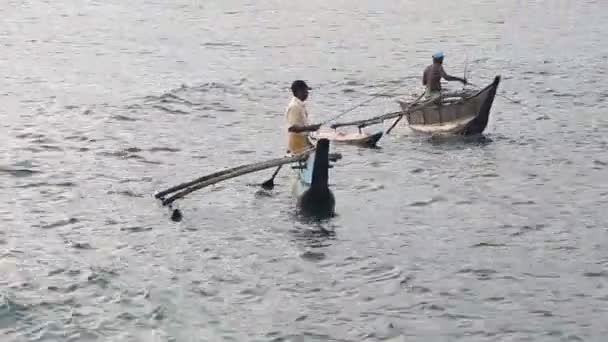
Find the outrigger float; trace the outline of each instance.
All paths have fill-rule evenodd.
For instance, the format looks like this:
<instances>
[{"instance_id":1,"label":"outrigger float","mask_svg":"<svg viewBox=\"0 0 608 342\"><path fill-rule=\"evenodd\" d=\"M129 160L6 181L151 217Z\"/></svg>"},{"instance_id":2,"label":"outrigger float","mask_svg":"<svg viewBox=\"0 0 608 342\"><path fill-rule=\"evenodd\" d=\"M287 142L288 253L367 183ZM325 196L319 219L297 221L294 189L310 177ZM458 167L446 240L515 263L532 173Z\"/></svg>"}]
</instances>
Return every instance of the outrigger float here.
<instances>
[{"instance_id":1,"label":"outrigger float","mask_svg":"<svg viewBox=\"0 0 608 342\"><path fill-rule=\"evenodd\" d=\"M296 174L292 189L300 213L306 216L323 219L335 216L335 197L329 186L329 177L330 161L337 161L343 157L339 154L329 154L330 143L328 139L322 138L317 141L315 147L300 154L266 161L243 165L209 174L196 179L159 192L154 195L163 205L172 209L172 204L176 201L197 190L234 178L247 174L288 164L293 164ZM172 220L177 221L181 220L183 214L175 208L172 212ZM278 170L269 181L273 181Z\"/></svg>"}]
</instances>

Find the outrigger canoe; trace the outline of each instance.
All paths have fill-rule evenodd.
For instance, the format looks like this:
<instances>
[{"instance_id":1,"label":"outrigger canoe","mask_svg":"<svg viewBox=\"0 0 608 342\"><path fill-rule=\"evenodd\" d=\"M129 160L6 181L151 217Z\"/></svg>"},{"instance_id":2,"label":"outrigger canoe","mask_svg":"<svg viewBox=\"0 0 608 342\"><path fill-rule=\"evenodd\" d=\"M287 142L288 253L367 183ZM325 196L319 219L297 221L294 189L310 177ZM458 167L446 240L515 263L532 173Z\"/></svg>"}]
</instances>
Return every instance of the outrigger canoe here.
<instances>
[{"instance_id":1,"label":"outrigger canoe","mask_svg":"<svg viewBox=\"0 0 608 342\"><path fill-rule=\"evenodd\" d=\"M500 80L500 76L496 76L493 82L484 88L474 92L467 91L444 96L434 101L422 102L414 104L402 101L398 101L405 114L409 128L416 132L429 134L474 135L481 134L487 126L490 113Z\"/></svg>"},{"instance_id":2,"label":"outrigger canoe","mask_svg":"<svg viewBox=\"0 0 608 342\"><path fill-rule=\"evenodd\" d=\"M497 75L492 83L480 90L468 90L458 93L453 93L449 95L432 101L412 102L398 101L401 107L401 111L385 114L367 119L331 124L332 128L348 126L356 126L360 129L371 125L382 124L387 120L400 119L405 116L408 125L413 131L430 134L445 134L468 135L481 134L487 126L492 106L501 77Z\"/></svg>"}]
</instances>

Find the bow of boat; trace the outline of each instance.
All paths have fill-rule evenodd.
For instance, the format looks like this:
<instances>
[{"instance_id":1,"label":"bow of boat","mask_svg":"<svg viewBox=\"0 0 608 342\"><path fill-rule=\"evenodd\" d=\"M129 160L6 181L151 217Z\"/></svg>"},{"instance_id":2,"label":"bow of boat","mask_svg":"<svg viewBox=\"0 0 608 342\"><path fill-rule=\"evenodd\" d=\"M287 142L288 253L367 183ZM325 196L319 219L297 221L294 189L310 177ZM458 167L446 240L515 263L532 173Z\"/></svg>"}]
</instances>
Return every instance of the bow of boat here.
<instances>
[{"instance_id":1,"label":"bow of boat","mask_svg":"<svg viewBox=\"0 0 608 342\"><path fill-rule=\"evenodd\" d=\"M329 170L330 166L329 161L329 140L324 138L318 140L314 151L310 153L306 161L302 162L297 169L297 176L295 181L293 190L297 200L298 208L303 215L321 218L331 217L335 215L335 198L333 193L329 187Z\"/></svg>"}]
</instances>

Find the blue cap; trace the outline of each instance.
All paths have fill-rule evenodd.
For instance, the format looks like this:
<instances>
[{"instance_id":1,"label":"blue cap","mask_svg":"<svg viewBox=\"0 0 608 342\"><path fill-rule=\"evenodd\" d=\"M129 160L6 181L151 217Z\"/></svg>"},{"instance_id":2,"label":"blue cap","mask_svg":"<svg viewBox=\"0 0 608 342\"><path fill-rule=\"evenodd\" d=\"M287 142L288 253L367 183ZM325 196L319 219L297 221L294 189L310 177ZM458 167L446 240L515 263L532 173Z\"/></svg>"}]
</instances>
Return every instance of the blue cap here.
<instances>
[{"instance_id":1,"label":"blue cap","mask_svg":"<svg viewBox=\"0 0 608 342\"><path fill-rule=\"evenodd\" d=\"M444 56L444 55L443 51L439 50L438 50L431 56L436 59L441 58L445 57Z\"/></svg>"}]
</instances>

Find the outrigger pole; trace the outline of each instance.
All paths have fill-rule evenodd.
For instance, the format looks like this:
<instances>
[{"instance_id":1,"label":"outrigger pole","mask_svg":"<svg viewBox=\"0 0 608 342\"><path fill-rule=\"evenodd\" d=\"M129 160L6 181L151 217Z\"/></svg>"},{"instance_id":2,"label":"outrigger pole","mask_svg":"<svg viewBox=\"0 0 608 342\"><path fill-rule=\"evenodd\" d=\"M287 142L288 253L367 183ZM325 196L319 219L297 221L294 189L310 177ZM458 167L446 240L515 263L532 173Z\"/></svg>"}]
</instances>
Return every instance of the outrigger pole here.
<instances>
[{"instance_id":1,"label":"outrigger pole","mask_svg":"<svg viewBox=\"0 0 608 342\"><path fill-rule=\"evenodd\" d=\"M244 165L213 173L199 178L192 181L181 184L155 194L156 198L162 201L163 206L171 205L176 200L182 198L195 191L220 182L247 174L275 167L281 165L292 163L305 160L309 153L305 153L294 156L272 159L271 160ZM166 199L165 200L164 196L175 191L180 191Z\"/></svg>"}]
</instances>

